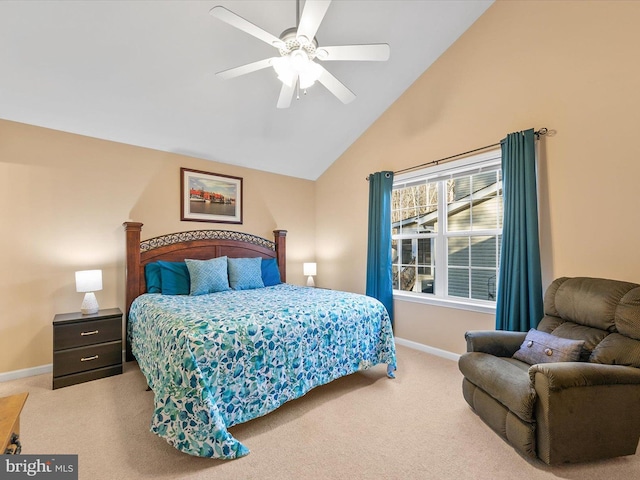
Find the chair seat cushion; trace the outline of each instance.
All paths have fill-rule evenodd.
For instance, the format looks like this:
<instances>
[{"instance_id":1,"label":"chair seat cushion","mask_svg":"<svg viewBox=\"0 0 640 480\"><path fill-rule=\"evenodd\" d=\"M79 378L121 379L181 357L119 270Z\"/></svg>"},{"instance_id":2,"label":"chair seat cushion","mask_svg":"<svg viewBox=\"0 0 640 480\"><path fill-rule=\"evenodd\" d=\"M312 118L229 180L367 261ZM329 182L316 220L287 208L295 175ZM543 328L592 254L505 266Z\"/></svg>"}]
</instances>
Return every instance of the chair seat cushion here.
<instances>
[{"instance_id":1,"label":"chair seat cushion","mask_svg":"<svg viewBox=\"0 0 640 480\"><path fill-rule=\"evenodd\" d=\"M502 404L525 422L532 422L533 418L536 395L528 374L529 365L516 359L495 356L478 352L469 352L462 355L459 360L459 369L466 379L484 391Z\"/></svg>"}]
</instances>

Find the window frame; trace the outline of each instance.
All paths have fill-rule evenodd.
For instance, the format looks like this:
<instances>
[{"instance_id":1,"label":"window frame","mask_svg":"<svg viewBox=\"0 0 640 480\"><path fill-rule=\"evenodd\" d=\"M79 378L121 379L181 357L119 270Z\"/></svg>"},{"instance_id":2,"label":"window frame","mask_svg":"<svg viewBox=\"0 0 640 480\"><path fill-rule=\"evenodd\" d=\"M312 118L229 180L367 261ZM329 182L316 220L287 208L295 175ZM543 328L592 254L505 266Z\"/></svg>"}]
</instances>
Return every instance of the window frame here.
<instances>
[{"instance_id":1,"label":"window frame","mask_svg":"<svg viewBox=\"0 0 640 480\"><path fill-rule=\"evenodd\" d=\"M447 205L446 188L438 188L438 225L437 232L433 234L402 234L392 235L393 240L402 240L414 238L434 238L436 246L432 260L432 264L438 265L434 281L434 293L424 293L393 289L393 299L491 314L495 313L496 307L495 301L450 296L436 292L447 292L448 275L449 266L446 261L447 257L447 239L452 237L489 236L502 235L502 221L499 229L485 229L458 231L449 231L447 223L447 208L441 208ZM494 170L501 170L501 148L474 155L460 160L449 162L394 176L393 189L398 185L421 181L444 181L448 178L475 174ZM496 294L499 272L499 264L496 268ZM400 262L392 265L402 264Z\"/></svg>"}]
</instances>

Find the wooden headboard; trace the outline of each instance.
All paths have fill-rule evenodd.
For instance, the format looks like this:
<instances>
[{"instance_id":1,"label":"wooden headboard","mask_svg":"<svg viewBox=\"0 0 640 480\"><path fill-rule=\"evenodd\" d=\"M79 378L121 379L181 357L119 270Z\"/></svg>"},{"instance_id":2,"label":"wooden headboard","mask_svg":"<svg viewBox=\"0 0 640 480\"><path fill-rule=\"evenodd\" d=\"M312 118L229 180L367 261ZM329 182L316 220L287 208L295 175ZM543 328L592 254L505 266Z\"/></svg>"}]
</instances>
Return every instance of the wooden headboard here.
<instances>
[{"instance_id":1,"label":"wooden headboard","mask_svg":"<svg viewBox=\"0 0 640 480\"><path fill-rule=\"evenodd\" d=\"M168 234L141 241L141 232L143 224L138 222L125 222L123 225L126 232L126 310L125 314L126 324L126 353L127 361L133 360L128 339L128 322L130 306L135 298L146 292L144 269L146 264L160 260L171 261L182 261L187 258L192 259L209 259L222 256L237 258L250 257L275 258L278 264L282 282L286 282L286 230L273 230L274 241L246 233L226 230L196 230Z\"/></svg>"}]
</instances>

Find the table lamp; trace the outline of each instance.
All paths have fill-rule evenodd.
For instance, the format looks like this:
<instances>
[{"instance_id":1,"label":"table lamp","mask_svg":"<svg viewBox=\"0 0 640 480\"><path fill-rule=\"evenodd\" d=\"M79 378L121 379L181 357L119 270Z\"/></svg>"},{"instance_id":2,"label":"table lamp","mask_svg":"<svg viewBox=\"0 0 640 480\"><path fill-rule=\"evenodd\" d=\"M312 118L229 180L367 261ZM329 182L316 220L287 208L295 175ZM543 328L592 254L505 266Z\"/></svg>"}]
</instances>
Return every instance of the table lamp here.
<instances>
[{"instance_id":1,"label":"table lamp","mask_svg":"<svg viewBox=\"0 0 640 480\"><path fill-rule=\"evenodd\" d=\"M99 309L98 303L94 293L96 291L102 290L102 270L87 270L75 272L76 282L76 292L86 293L85 294L81 307L81 313L85 315L97 313Z\"/></svg>"},{"instance_id":2,"label":"table lamp","mask_svg":"<svg viewBox=\"0 0 640 480\"><path fill-rule=\"evenodd\" d=\"M307 280L307 286L313 287L315 286L313 276L317 275L316 274L316 263L312 262L310 263L303 263L303 274L308 277Z\"/></svg>"}]
</instances>

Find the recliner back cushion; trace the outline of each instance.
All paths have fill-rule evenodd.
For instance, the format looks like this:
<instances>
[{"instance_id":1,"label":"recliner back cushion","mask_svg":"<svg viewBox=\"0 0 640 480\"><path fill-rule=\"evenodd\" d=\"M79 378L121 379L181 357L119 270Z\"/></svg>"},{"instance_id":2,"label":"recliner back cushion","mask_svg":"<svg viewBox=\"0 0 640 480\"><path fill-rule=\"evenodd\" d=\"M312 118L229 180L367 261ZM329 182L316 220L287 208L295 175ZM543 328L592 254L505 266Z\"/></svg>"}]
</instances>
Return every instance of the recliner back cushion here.
<instances>
[{"instance_id":1,"label":"recliner back cushion","mask_svg":"<svg viewBox=\"0 0 640 480\"><path fill-rule=\"evenodd\" d=\"M561 277L556 279L550 284L545 293L544 298L544 312L546 316L556 317L560 317L560 316L555 306L555 297L558 289L565 281L569 279L568 277Z\"/></svg>"},{"instance_id":2,"label":"recliner back cushion","mask_svg":"<svg viewBox=\"0 0 640 480\"><path fill-rule=\"evenodd\" d=\"M615 321L616 311L621 300L628 292L639 285L635 284L613 280L583 277L564 278L556 288L555 295L545 296L545 300L553 303L549 306L550 310L555 310L559 317L587 326L597 328L611 332L615 330Z\"/></svg>"},{"instance_id":3,"label":"recliner back cushion","mask_svg":"<svg viewBox=\"0 0 640 480\"><path fill-rule=\"evenodd\" d=\"M545 315L537 327L538 330L563 338L567 339L584 341L583 351L580 357L580 361L588 361L593 350L609 333L608 331L586 326L570 321L566 321L558 317Z\"/></svg>"},{"instance_id":4,"label":"recliner back cushion","mask_svg":"<svg viewBox=\"0 0 640 480\"><path fill-rule=\"evenodd\" d=\"M557 316L545 315L536 328L541 331L548 333L550 333L554 330L560 325L566 321Z\"/></svg>"},{"instance_id":5,"label":"recliner back cushion","mask_svg":"<svg viewBox=\"0 0 640 480\"><path fill-rule=\"evenodd\" d=\"M616 311L615 322L616 328L618 332L633 339L640 340L640 286L629 291L621 300Z\"/></svg>"},{"instance_id":6,"label":"recliner back cushion","mask_svg":"<svg viewBox=\"0 0 640 480\"><path fill-rule=\"evenodd\" d=\"M632 339L617 333L612 333L599 343L590 356L589 362L614 365L625 365L640 368L640 341Z\"/></svg>"},{"instance_id":7,"label":"recliner back cushion","mask_svg":"<svg viewBox=\"0 0 640 480\"><path fill-rule=\"evenodd\" d=\"M586 361L594 349L609 333L603 330L578 324L573 322L567 321L560 325L551 332L552 334L566 339L579 340L584 340L584 351L581 360Z\"/></svg>"}]
</instances>

